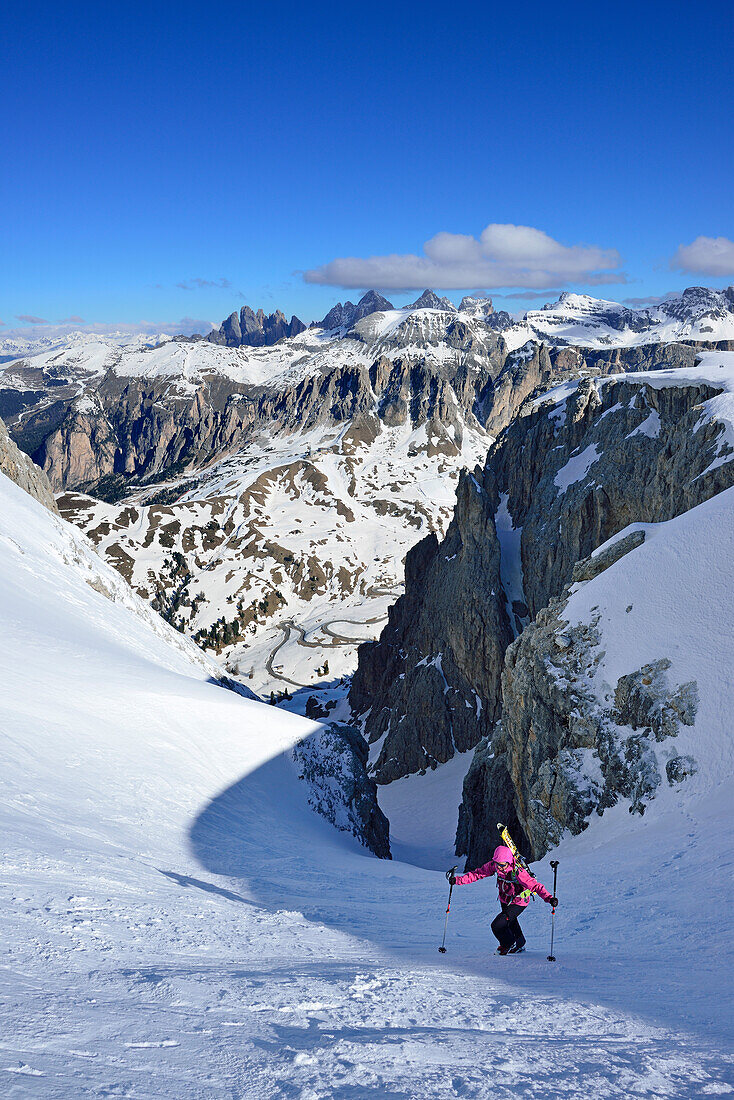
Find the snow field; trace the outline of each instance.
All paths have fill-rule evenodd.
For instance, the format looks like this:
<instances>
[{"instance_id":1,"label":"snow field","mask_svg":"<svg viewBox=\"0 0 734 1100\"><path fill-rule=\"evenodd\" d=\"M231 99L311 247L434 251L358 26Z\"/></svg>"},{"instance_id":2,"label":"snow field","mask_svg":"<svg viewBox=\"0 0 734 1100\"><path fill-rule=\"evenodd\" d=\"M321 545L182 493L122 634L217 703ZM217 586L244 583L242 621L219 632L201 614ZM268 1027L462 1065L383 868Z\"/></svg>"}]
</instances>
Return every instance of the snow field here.
<instances>
[{"instance_id":1,"label":"snow field","mask_svg":"<svg viewBox=\"0 0 734 1100\"><path fill-rule=\"evenodd\" d=\"M549 908L535 902L523 922L531 951L513 960L493 957L488 924L497 909L492 882L455 890L445 957L438 956L447 889L441 872L376 859L308 811L287 748L315 728L312 723L236 696L209 682L211 666L191 645L160 622L86 546L82 537L0 477L0 615L4 640L0 683L3 967L0 1078L4 1096L44 1098L119 1096L181 1100L232 1098L479 1097L700 1097L734 1092L726 1003L726 956L696 947L699 905L684 890L694 867L708 881L721 881L725 852L712 826L727 812L724 802L691 802L635 822L620 808L562 847L555 967L546 962ZM444 813L435 775L426 777L437 816ZM727 932L724 906L711 924L718 937ZM687 953L670 965L677 942ZM546 863L536 873L550 882Z\"/></svg>"}]
</instances>

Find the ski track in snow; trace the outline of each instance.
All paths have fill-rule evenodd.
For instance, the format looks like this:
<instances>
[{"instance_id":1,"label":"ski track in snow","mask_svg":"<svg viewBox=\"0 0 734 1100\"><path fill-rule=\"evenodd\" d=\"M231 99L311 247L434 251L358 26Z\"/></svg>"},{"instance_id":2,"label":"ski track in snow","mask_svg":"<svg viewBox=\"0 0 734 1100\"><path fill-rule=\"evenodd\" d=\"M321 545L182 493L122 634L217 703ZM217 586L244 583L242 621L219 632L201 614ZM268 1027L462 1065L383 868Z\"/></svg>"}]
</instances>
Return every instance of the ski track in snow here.
<instances>
[{"instance_id":1,"label":"ski track in snow","mask_svg":"<svg viewBox=\"0 0 734 1100\"><path fill-rule=\"evenodd\" d=\"M515 959L494 957L489 923L498 908L491 880L454 891L445 955L438 956L447 892L442 873L404 863L379 861L309 811L287 749L314 730L314 723L238 697L211 683L211 667L195 648L162 624L86 546L84 538L0 477L0 576L2 761L0 766L2 1013L0 1088L8 1099L117 1097L216 1100L220 1098L475 1098L702 1097L734 1093L730 982L733 941L728 892L732 863L730 783L639 821L619 805L553 854L560 859L555 965L546 962L550 909L537 901L523 920L529 951ZM715 882L717 892L703 904L688 883ZM546 862L533 868L547 885L552 879Z\"/></svg>"}]
</instances>

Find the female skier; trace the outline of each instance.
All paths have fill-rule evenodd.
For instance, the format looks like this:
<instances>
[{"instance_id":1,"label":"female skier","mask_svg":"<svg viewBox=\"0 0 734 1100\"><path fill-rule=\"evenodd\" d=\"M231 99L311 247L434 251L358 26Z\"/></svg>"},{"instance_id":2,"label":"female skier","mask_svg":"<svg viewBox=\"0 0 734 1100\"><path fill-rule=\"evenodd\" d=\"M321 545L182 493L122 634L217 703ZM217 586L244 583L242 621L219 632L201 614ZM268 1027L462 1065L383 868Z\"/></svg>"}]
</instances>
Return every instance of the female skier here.
<instances>
[{"instance_id":1,"label":"female skier","mask_svg":"<svg viewBox=\"0 0 734 1100\"><path fill-rule=\"evenodd\" d=\"M519 866L515 870L515 858L510 848L500 845L496 849L491 860L476 870L457 877L449 877L450 884L461 885L469 884L497 873L499 894L502 910L492 922L491 929L499 943L497 953L503 955L523 951L526 942L517 918L527 905L532 894L536 893L555 908L558 904L558 899L550 894L547 889L526 870Z\"/></svg>"}]
</instances>

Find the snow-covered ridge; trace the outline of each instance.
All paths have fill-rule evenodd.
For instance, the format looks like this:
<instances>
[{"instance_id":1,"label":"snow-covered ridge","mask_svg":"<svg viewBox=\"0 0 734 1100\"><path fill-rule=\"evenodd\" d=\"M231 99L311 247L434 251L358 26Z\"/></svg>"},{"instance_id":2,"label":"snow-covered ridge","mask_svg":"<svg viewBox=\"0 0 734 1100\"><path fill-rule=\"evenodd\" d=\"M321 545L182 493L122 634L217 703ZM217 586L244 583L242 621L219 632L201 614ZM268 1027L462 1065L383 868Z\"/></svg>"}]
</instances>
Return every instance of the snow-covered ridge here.
<instances>
[{"instance_id":1,"label":"snow-covered ridge","mask_svg":"<svg viewBox=\"0 0 734 1100\"><path fill-rule=\"evenodd\" d=\"M266 348L227 348L203 341L166 340L156 344L123 343L80 334L80 340L0 364L0 385L20 388L26 385L29 372L37 374L41 383L46 379L63 380L84 389L111 372L121 378L174 379L184 395L205 378L219 376L232 382L256 386L283 384L294 379L294 365L314 358L314 370L319 368L318 354L325 343L314 332L306 332L301 337ZM296 375L301 378L305 371L297 368Z\"/></svg>"},{"instance_id":2,"label":"snow-covered ridge","mask_svg":"<svg viewBox=\"0 0 734 1100\"><path fill-rule=\"evenodd\" d=\"M648 307L634 309L613 301L602 300L583 294L563 293L556 302L526 313L524 318L502 334L510 350L519 347L528 340L539 340L554 344L567 344L594 347L631 346L682 340L709 341L734 340L734 286L722 291L693 287Z\"/></svg>"},{"instance_id":3,"label":"snow-covered ridge","mask_svg":"<svg viewBox=\"0 0 734 1100\"><path fill-rule=\"evenodd\" d=\"M97 343L113 348L128 347L132 348L153 347L171 339L170 335L164 332L155 333L147 332L136 333L111 329L109 332L97 333L81 330L67 330L57 331L50 334L35 334L31 336L14 335L0 338L0 363L24 357L31 357L45 353Z\"/></svg>"},{"instance_id":4,"label":"snow-covered ridge","mask_svg":"<svg viewBox=\"0 0 734 1100\"><path fill-rule=\"evenodd\" d=\"M628 375L622 373L594 379L594 386L600 393L605 386L626 379L658 389L673 386L685 387L697 383L706 383L721 389L721 393L701 405L701 424L710 419L720 422L724 428L719 440L719 464L734 452L734 351L706 351L699 354L694 367L682 367L672 371L659 370ZM551 416L564 416L567 399L577 390L577 381L572 381L553 388L533 402L535 408L548 409ZM635 434L651 435L659 425L649 418L635 430ZM572 459L574 463L580 463L580 457Z\"/></svg>"},{"instance_id":5,"label":"snow-covered ridge","mask_svg":"<svg viewBox=\"0 0 734 1100\"><path fill-rule=\"evenodd\" d=\"M87 337L0 364L0 387L22 388L29 371L67 381L81 387L96 382L109 370L120 378L173 379L183 394L206 378L220 377L234 383L280 389L337 367L369 366L377 357L393 358L408 354L425 357L428 363L441 363L457 352L446 343L447 333L460 319L481 346L497 346L496 333L481 311L462 314L455 311L422 308L375 312L357 321L353 328L311 329L266 347L226 347L200 340L168 340L155 346L116 343L112 340Z\"/></svg>"},{"instance_id":6,"label":"snow-covered ridge","mask_svg":"<svg viewBox=\"0 0 734 1100\"><path fill-rule=\"evenodd\" d=\"M422 323L428 334L427 343L435 342L435 333L457 317L480 332L482 328L501 332L511 352L531 339L554 344L576 344L593 348L686 340L734 340L734 287L716 291L705 287L690 287L646 307L632 308L610 300L565 292L554 302L526 312L523 318L513 322L508 314L495 312L491 298L463 297L459 307L427 290L410 306L367 313L361 320L372 322L362 328L360 319L332 328L313 328L265 348L220 348L221 357L209 357L208 350L199 350L202 371L216 370L240 382L252 379L273 383L297 355L312 355L354 337L370 346L397 329L413 313L435 313L436 317ZM100 359L100 348L93 353L90 346L101 343L111 350L141 351L171 342L171 359L158 355L149 363L124 354L108 363L118 365L121 375L175 375L184 362L168 334L110 332L97 335L82 330L29 338L15 336L0 341L0 363L77 348L81 359ZM197 349L212 348L206 340L196 340ZM294 345L291 353L284 350L287 345Z\"/></svg>"}]
</instances>

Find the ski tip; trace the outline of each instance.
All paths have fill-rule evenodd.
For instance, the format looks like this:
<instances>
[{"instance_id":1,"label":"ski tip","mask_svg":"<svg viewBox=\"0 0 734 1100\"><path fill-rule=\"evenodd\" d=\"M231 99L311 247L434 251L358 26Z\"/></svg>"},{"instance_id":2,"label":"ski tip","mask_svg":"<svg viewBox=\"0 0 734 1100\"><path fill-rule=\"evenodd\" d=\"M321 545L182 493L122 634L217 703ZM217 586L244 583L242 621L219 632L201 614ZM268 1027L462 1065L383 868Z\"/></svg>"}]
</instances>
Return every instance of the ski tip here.
<instances>
[{"instance_id":1,"label":"ski tip","mask_svg":"<svg viewBox=\"0 0 734 1100\"><path fill-rule=\"evenodd\" d=\"M500 830L504 829L505 827L503 823L502 822L498 822L497 824L497 828Z\"/></svg>"}]
</instances>

